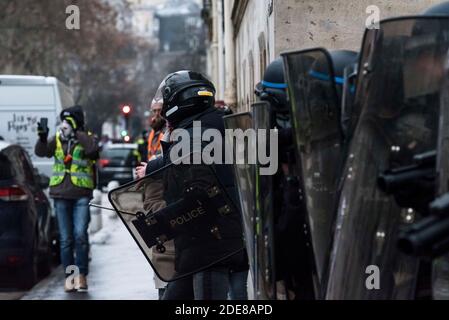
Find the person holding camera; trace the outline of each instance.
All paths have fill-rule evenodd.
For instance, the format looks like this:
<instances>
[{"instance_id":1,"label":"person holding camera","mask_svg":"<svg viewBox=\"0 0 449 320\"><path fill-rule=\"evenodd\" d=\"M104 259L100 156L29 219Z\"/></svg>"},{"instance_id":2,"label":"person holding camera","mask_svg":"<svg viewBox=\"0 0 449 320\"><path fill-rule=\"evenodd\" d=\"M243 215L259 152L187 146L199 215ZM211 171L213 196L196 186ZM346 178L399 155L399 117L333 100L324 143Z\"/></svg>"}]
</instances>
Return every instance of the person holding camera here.
<instances>
[{"instance_id":1,"label":"person holding camera","mask_svg":"<svg viewBox=\"0 0 449 320\"><path fill-rule=\"evenodd\" d=\"M50 197L54 199L55 208L60 234L60 247L61 261L67 274L68 267L75 265L80 273L75 273L75 286L65 281L64 288L65 292L82 291L87 291L88 260L89 244L87 231L90 220L90 216L88 204L93 195L93 190L95 186L95 162L99 157L99 147L96 137L84 129L84 114L81 106L77 105L63 110L59 116L62 122L55 136L48 138L49 129L40 123L38 125L38 132L39 138L35 146L35 154L40 157L54 158L53 172L50 182Z\"/></svg>"}]
</instances>

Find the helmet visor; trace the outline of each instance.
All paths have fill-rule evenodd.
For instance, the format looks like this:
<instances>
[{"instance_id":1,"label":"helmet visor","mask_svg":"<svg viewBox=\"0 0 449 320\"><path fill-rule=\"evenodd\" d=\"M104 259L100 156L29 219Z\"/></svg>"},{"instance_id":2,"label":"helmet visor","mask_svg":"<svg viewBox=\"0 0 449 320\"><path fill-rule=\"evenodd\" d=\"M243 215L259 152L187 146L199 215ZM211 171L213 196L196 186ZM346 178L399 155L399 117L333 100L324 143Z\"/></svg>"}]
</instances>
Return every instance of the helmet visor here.
<instances>
[{"instance_id":1,"label":"helmet visor","mask_svg":"<svg viewBox=\"0 0 449 320\"><path fill-rule=\"evenodd\" d=\"M163 79L163 80L156 91L155 95L151 101L150 107L151 117L160 116L165 117L164 111L166 111L167 110L163 110L164 106L164 92L163 92L166 87L166 78Z\"/></svg>"},{"instance_id":2,"label":"helmet visor","mask_svg":"<svg viewBox=\"0 0 449 320\"><path fill-rule=\"evenodd\" d=\"M160 105L161 107L163 104L164 100L162 91L165 86L165 79L164 79L159 86L152 100L150 108L152 109L154 104L154 106L156 106Z\"/></svg>"}]
</instances>

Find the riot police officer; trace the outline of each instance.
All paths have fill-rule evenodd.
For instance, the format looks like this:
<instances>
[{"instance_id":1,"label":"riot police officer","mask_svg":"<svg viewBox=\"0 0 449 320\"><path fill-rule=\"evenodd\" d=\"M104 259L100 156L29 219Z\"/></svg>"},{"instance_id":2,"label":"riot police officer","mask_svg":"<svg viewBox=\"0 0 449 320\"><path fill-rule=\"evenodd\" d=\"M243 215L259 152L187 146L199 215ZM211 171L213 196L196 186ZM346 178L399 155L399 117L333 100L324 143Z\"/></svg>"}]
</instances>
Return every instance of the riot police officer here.
<instances>
[{"instance_id":1,"label":"riot police officer","mask_svg":"<svg viewBox=\"0 0 449 320\"><path fill-rule=\"evenodd\" d=\"M255 263L266 267L259 268L260 274L254 276L258 282L256 286L260 298L278 299L282 293L286 299L314 299L314 292L312 278L313 272L309 239L306 235L305 212L302 190L302 182L297 170L299 159L295 158L290 112L282 58L278 58L267 67L263 79L255 88L255 93L261 101L265 102L267 107L257 105L253 106L253 117L254 127L260 129L276 129L279 136L279 152L278 156L280 165L274 176L270 177L258 176L256 179L260 192L256 193L256 208L262 208L256 214L256 219L262 227L262 233L259 238L257 251L267 251L266 258L259 256L255 257ZM271 208L264 205L264 198L270 198L273 203ZM266 118L270 118L269 123L263 123ZM265 261L271 259L275 261Z\"/></svg>"},{"instance_id":2,"label":"riot police officer","mask_svg":"<svg viewBox=\"0 0 449 320\"><path fill-rule=\"evenodd\" d=\"M297 158L301 160L298 170L303 179L304 183L307 222L310 227L310 238L313 251L315 291L318 298L323 299L327 278L327 269L329 261L336 213L336 204L338 197L338 184L342 170L342 166L346 153L345 142L348 138L348 133L344 128L341 106L344 88L351 94L353 90L345 85L344 70L356 63L357 53L352 51L342 50L329 51L319 48L290 52L282 54L287 72L286 77L291 100L291 109L293 120L293 139L296 146L295 150Z\"/></svg>"},{"instance_id":3,"label":"riot police officer","mask_svg":"<svg viewBox=\"0 0 449 320\"><path fill-rule=\"evenodd\" d=\"M163 183L163 195L169 214L189 211L170 221L171 227L183 230L174 237L176 281L169 282L163 298L167 300L190 299L208 300L213 299L225 300L228 296L230 276L232 272L248 268L243 245L243 235L239 210L236 204L237 195L231 167L223 161L209 166L194 163L195 154L182 154L178 159L173 150L181 145L187 149L201 152L205 144L197 141L207 129L216 129L224 136L223 116L225 112L214 107L215 88L211 82L201 74L193 71L179 71L166 76L152 101L162 104L162 115L166 120L172 134L170 141L162 143L163 155L137 171L146 170L146 174L150 176L163 167L160 177ZM199 188L212 182L215 186L213 190L208 189L206 196L200 196ZM189 139L176 140L176 133L182 129ZM178 164L179 159L189 157L188 164ZM210 212L218 210L220 214L215 219ZM225 198L229 200L225 206L219 203ZM203 220L197 219L197 223L192 222L199 216L204 216ZM190 208L179 205L180 200ZM199 124L201 129L199 133L195 126ZM214 197L211 202L207 197ZM206 225L210 226L204 231ZM184 200L180 199L184 194Z\"/></svg>"},{"instance_id":4,"label":"riot police officer","mask_svg":"<svg viewBox=\"0 0 449 320\"><path fill-rule=\"evenodd\" d=\"M427 269L420 273L420 287L432 288L432 298L438 300L445 300L449 299L447 288L449 259L448 250L448 231L449 221L448 217L449 207L448 179L449 175L448 156L449 148L448 144L449 120L447 108L449 89L447 56L434 53L440 51L433 48L433 57L427 56L426 65L440 66L436 68L429 68L431 74L441 85L439 97L440 103L440 109L436 161L431 162L424 168L418 165L414 173L429 171L433 173L430 182L431 188L423 193L418 189L420 203L427 215L422 219L402 230L399 236L398 245L402 251L415 256L421 257L421 263L432 264ZM449 2L444 2L428 9L422 14L426 16L449 16ZM428 23L417 22L414 27L416 34L425 32ZM428 202L434 195L438 196L429 206ZM447 49L443 44L442 50ZM436 58L437 63L431 62ZM441 20L435 20L438 24Z\"/></svg>"},{"instance_id":5,"label":"riot police officer","mask_svg":"<svg viewBox=\"0 0 449 320\"><path fill-rule=\"evenodd\" d=\"M270 127L278 129L281 168L273 178L274 192L274 208L278 208L274 214L275 231L273 241L275 245L274 265L277 280L283 280L287 290L294 294L287 298L303 299L322 298L325 285L325 272L330 253L330 246L333 229L337 184L344 152L343 143L344 138L343 125L340 118L344 79L344 69L356 62L357 53L343 50L328 52L321 49L310 49L283 54L283 59L277 59L268 66L262 82L256 86L256 93L262 101L268 101L272 121ZM293 255L288 248L294 242L297 249ZM253 108L253 121L257 121L257 109ZM291 105L287 96L287 86L289 90ZM284 70L288 72L285 77Z\"/></svg>"},{"instance_id":6,"label":"riot police officer","mask_svg":"<svg viewBox=\"0 0 449 320\"><path fill-rule=\"evenodd\" d=\"M366 30L358 69L357 84L355 92L354 108L358 114L344 167L337 211L336 232L333 244L326 298L331 299L411 299L421 296L417 282L421 264L418 258L406 256L399 251L397 245L398 235L401 229L420 219L420 213L414 206L402 207L390 195L379 188L379 178L387 171L399 173L405 168L414 165L418 154L435 150L440 105L439 98L442 69L449 45L447 37L449 22L448 17L435 17L415 16L381 21L379 30ZM398 188L401 192L409 188L410 182Z\"/></svg>"}]
</instances>

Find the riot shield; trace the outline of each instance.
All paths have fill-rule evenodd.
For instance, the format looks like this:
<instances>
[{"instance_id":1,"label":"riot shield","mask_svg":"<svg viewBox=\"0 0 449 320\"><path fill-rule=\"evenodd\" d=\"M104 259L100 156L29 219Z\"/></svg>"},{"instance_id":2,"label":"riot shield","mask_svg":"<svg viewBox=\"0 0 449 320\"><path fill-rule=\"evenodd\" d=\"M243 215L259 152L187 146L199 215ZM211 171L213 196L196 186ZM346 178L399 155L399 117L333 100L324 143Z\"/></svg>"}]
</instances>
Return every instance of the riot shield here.
<instances>
[{"instance_id":1,"label":"riot shield","mask_svg":"<svg viewBox=\"0 0 449 320\"><path fill-rule=\"evenodd\" d=\"M188 164L196 157L192 154L187 157L168 165L141 179L130 183L109 192L109 200L123 222L159 278L164 281L170 282L222 263L227 266L238 265L242 262L237 254L243 250L243 244L240 211L218 179L212 166L201 164Z\"/></svg>"},{"instance_id":2,"label":"riot shield","mask_svg":"<svg viewBox=\"0 0 449 320\"><path fill-rule=\"evenodd\" d=\"M273 175L262 175L261 171L264 167L256 160L255 169L255 199L254 197L255 207L255 263L258 269L254 280L255 284L255 294L257 299L276 299L276 279L274 226L274 214ZM259 102L252 105L252 110L253 126L254 132L265 133L267 138L272 124L270 105L266 102ZM264 147L268 145L268 141L257 138L257 144L258 148Z\"/></svg>"},{"instance_id":3,"label":"riot shield","mask_svg":"<svg viewBox=\"0 0 449 320\"><path fill-rule=\"evenodd\" d=\"M231 115L224 117L225 128L229 130L226 138L233 153L232 161L234 170L234 176L237 184L238 192L242 214L245 242L251 271L252 279L256 279L260 267L255 262L255 249L257 240L255 234L255 208L254 197L255 193L254 180L254 163L250 162L249 153L256 151L252 144L255 139L251 140L249 136L245 139L239 139L236 134L239 132L244 133L253 127L251 113L241 113L239 114Z\"/></svg>"},{"instance_id":4,"label":"riot shield","mask_svg":"<svg viewBox=\"0 0 449 320\"><path fill-rule=\"evenodd\" d=\"M447 287L448 277L445 271L449 262L449 198L449 101L449 65L446 59L445 72L440 102L440 117L438 141L437 156L437 193L438 197L430 206L433 215L427 220L434 219L425 228L419 231L426 234L427 246L429 252L431 256L436 256L432 263L432 298L435 300L447 300L448 296L447 291Z\"/></svg>"},{"instance_id":5,"label":"riot shield","mask_svg":"<svg viewBox=\"0 0 449 320\"><path fill-rule=\"evenodd\" d=\"M344 71L343 87L343 91L341 103L341 123L343 134L345 141L349 141L352 135L352 130L353 130L358 118L358 113L354 106L354 102L356 90L356 84L358 67L358 63L354 63L354 64L347 66Z\"/></svg>"},{"instance_id":6,"label":"riot shield","mask_svg":"<svg viewBox=\"0 0 449 320\"><path fill-rule=\"evenodd\" d=\"M416 156L435 150L437 142L437 129L440 105L439 97L444 63L449 46L449 17L405 17L381 21L379 30L366 30L364 38L358 76L355 103L356 108L360 108L360 115L351 143L341 183L341 189L326 297L330 299L410 299L415 297L416 284L419 262L417 258L407 256L398 251L397 242L399 229L421 218L412 208L401 208L392 196L380 190L377 178L387 171L399 171L415 164ZM407 183L397 183L399 189L408 187Z\"/></svg>"},{"instance_id":7,"label":"riot shield","mask_svg":"<svg viewBox=\"0 0 449 320\"><path fill-rule=\"evenodd\" d=\"M301 172L304 183L308 218L315 261L317 277L315 286L318 291L318 296L322 296L323 287L325 283L325 273L327 269L330 252L336 208L338 183L344 155L343 142L340 119L340 106L331 59L327 51L323 49L311 49L301 51L285 53L283 55L287 81L291 103L291 110L293 121L294 136L296 144L297 158L301 160L302 168Z\"/></svg>"},{"instance_id":8,"label":"riot shield","mask_svg":"<svg viewBox=\"0 0 449 320\"><path fill-rule=\"evenodd\" d=\"M441 100L439 131L438 140L437 157L437 161L438 183L437 195L441 196L449 192L449 161L447 161L449 158L449 64L445 64L445 78L443 82L441 97L440 102Z\"/></svg>"}]
</instances>

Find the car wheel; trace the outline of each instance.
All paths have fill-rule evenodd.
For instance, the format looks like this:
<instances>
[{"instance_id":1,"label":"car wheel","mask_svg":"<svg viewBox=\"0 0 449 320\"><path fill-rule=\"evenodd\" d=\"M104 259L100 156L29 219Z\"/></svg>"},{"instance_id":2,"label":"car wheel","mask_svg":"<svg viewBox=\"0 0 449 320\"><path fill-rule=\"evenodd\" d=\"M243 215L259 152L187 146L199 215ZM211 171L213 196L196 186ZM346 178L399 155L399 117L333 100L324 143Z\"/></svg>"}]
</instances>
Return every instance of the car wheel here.
<instances>
[{"instance_id":1,"label":"car wheel","mask_svg":"<svg viewBox=\"0 0 449 320\"><path fill-rule=\"evenodd\" d=\"M27 264L22 267L19 273L19 281L21 289L31 289L36 283L38 279L38 266L39 262L38 259L37 240L35 239L33 243L33 247L29 258Z\"/></svg>"}]
</instances>

